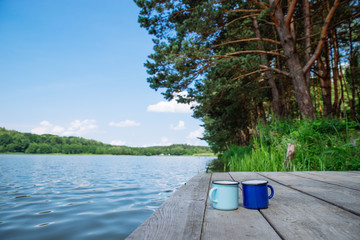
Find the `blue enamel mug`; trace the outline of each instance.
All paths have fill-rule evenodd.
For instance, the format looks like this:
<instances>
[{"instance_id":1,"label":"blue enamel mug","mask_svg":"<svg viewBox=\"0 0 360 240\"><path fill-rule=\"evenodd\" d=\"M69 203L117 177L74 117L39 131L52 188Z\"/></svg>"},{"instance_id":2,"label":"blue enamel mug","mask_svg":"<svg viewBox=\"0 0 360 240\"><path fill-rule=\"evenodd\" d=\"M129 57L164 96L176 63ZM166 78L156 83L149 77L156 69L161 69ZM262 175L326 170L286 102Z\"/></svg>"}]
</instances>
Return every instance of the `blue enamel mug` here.
<instances>
[{"instance_id":1,"label":"blue enamel mug","mask_svg":"<svg viewBox=\"0 0 360 240\"><path fill-rule=\"evenodd\" d=\"M264 180L248 180L241 182L242 186L243 202L244 207L250 209L260 209L267 208L269 204L269 199L271 199L272 198L274 194L274 190L272 186L268 185L268 181ZM269 196L268 194L268 188L269 188L271 192Z\"/></svg>"},{"instance_id":2,"label":"blue enamel mug","mask_svg":"<svg viewBox=\"0 0 360 240\"><path fill-rule=\"evenodd\" d=\"M239 194L238 189L239 182L235 181L225 180L216 180L212 182L212 187L210 191L209 192L209 199L212 203L212 205L215 209L224 210L234 210L238 208L239 202L238 198Z\"/></svg>"}]
</instances>

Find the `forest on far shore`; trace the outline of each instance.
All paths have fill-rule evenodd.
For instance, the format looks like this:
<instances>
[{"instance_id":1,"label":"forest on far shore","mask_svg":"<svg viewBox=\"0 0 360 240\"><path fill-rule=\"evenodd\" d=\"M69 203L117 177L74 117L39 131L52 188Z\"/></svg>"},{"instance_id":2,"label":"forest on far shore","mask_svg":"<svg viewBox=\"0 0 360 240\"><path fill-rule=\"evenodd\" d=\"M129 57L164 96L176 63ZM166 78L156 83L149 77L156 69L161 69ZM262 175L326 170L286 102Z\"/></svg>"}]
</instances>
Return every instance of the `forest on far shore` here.
<instances>
[{"instance_id":1,"label":"forest on far shore","mask_svg":"<svg viewBox=\"0 0 360 240\"><path fill-rule=\"evenodd\" d=\"M99 154L122 155L189 155L212 155L210 148L205 146L192 146L184 144L179 144L168 146L140 147L115 146L97 141L72 136L68 137L64 137L48 134L40 135L29 133L23 133L16 131L0 128L0 153L15 153L38 154Z\"/></svg>"}]
</instances>

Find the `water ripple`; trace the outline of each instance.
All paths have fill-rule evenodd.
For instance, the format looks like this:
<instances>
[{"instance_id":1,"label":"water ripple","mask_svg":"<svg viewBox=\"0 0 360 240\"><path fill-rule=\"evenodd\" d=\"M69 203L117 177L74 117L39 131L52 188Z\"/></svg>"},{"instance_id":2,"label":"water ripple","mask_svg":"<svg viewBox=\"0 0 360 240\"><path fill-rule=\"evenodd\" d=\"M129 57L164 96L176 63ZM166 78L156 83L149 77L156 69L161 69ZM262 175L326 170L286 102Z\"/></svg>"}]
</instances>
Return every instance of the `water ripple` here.
<instances>
[{"instance_id":1,"label":"water ripple","mask_svg":"<svg viewBox=\"0 0 360 240\"><path fill-rule=\"evenodd\" d=\"M0 238L22 240L67 239L124 239L159 207L174 191L199 172L204 170L208 159L204 158L184 157L129 157L105 156L9 155L0 155Z\"/></svg>"}]
</instances>

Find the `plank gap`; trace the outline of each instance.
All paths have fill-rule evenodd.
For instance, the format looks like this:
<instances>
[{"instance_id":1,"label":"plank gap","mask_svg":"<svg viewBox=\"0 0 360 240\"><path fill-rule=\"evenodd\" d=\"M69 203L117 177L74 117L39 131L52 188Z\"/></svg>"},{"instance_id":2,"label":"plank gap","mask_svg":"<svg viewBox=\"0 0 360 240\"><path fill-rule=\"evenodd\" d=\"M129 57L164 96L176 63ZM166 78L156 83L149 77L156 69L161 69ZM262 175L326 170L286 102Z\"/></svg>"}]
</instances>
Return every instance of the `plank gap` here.
<instances>
[{"instance_id":1,"label":"plank gap","mask_svg":"<svg viewBox=\"0 0 360 240\"><path fill-rule=\"evenodd\" d=\"M258 210L259 212L268 223L276 233L279 237L280 238L283 240L285 240L284 236L283 236L277 228L271 223L270 219L269 219L262 213L261 209ZM263 177L263 175L262 175L257 172L256 174L257 174Z\"/></svg>"},{"instance_id":2,"label":"plank gap","mask_svg":"<svg viewBox=\"0 0 360 240\"><path fill-rule=\"evenodd\" d=\"M276 233L279 237L280 239L285 240L284 236L280 233L267 217L263 214L261 210L258 210L259 212L262 216L268 223Z\"/></svg>"},{"instance_id":3,"label":"plank gap","mask_svg":"<svg viewBox=\"0 0 360 240\"><path fill-rule=\"evenodd\" d=\"M259 173L256 174L262 175L261 176L271 180L272 181L277 183L288 188L292 189L301 193L315 198L337 207L343 210L353 214L359 217L360 217L360 214L352 210L339 205L331 202L319 197L313 195L298 189L291 186L289 186L280 182L276 180L266 176Z\"/></svg>"},{"instance_id":4,"label":"plank gap","mask_svg":"<svg viewBox=\"0 0 360 240\"><path fill-rule=\"evenodd\" d=\"M211 184L212 178L212 173L210 173L210 177L209 179L207 192L206 197L205 203L203 204L205 204L202 220L201 230L200 233L200 237L199 239L201 240L202 238L204 227L205 218L207 207L208 197Z\"/></svg>"},{"instance_id":5,"label":"plank gap","mask_svg":"<svg viewBox=\"0 0 360 240\"><path fill-rule=\"evenodd\" d=\"M288 172L289 174L299 177L307 179L314 181L316 181L332 185L337 186L344 188L351 189L351 190L360 191L359 189L352 188L350 187L339 184L332 183L316 179L313 178L300 175L297 174L293 172Z\"/></svg>"}]
</instances>

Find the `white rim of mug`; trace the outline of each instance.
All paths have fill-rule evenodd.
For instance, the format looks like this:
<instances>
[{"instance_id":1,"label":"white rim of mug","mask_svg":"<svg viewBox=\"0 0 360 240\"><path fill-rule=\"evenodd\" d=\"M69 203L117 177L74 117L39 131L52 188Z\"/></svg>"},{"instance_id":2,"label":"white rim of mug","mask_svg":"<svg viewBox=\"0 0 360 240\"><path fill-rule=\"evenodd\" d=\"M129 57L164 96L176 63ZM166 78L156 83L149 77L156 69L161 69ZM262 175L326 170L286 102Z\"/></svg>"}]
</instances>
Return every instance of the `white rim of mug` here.
<instances>
[{"instance_id":1,"label":"white rim of mug","mask_svg":"<svg viewBox=\"0 0 360 240\"><path fill-rule=\"evenodd\" d=\"M239 183L238 181L228 180L216 180L212 181L213 184L224 185L238 185Z\"/></svg>"},{"instance_id":2,"label":"white rim of mug","mask_svg":"<svg viewBox=\"0 0 360 240\"><path fill-rule=\"evenodd\" d=\"M246 185L263 185L268 183L268 181L267 180L259 179L255 179L251 180L246 180L241 182L241 184Z\"/></svg>"}]
</instances>

